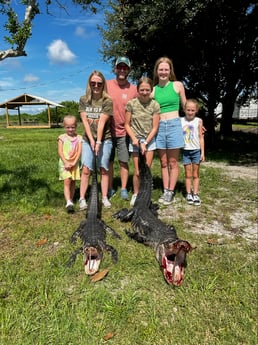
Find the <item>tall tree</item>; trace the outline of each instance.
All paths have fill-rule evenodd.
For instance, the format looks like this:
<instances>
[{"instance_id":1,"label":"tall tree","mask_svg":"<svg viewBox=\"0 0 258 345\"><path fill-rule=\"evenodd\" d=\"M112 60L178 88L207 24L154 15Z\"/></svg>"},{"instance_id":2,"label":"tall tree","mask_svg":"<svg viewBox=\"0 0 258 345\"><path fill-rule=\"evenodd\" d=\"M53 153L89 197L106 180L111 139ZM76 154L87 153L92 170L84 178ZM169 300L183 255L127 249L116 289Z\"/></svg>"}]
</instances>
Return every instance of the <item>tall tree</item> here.
<instances>
[{"instance_id":1,"label":"tall tree","mask_svg":"<svg viewBox=\"0 0 258 345\"><path fill-rule=\"evenodd\" d=\"M222 103L223 109L221 131L226 135L232 131L232 118L235 102L240 99L243 101L252 95L256 87L257 55L257 4L251 1L241 0L234 2L230 0L209 0L202 2L195 0L173 0L167 3L162 0L139 1L121 0L110 0L111 11L106 12L105 28L101 28L103 36L103 47L102 51L105 59L108 60L119 53L125 53L133 60L134 72L133 77L138 78L144 71L151 76L154 62L160 55L166 55L172 58L175 66L175 70L178 78L183 80L187 89L187 95L196 97L206 106L209 116L208 124L211 134L214 130L214 110L218 103Z\"/></svg>"},{"instance_id":2,"label":"tall tree","mask_svg":"<svg viewBox=\"0 0 258 345\"><path fill-rule=\"evenodd\" d=\"M31 37L32 33L33 20L41 11L40 7L45 6L44 11L51 12L50 5L57 6L67 12L68 10L67 5L60 0L45 0L44 4L40 3L36 0L23 0L14 2L7 0L0 0L0 16L4 17L6 21L2 28L7 31L7 35L3 37L7 44L8 48L0 50L0 61L12 57L26 56L26 45L29 38ZM95 13L97 9L95 5L100 5L101 1L99 0L73 0L72 3L80 5L84 9L89 9ZM17 12L18 6L21 13L23 9L24 15L20 20Z\"/></svg>"}]
</instances>

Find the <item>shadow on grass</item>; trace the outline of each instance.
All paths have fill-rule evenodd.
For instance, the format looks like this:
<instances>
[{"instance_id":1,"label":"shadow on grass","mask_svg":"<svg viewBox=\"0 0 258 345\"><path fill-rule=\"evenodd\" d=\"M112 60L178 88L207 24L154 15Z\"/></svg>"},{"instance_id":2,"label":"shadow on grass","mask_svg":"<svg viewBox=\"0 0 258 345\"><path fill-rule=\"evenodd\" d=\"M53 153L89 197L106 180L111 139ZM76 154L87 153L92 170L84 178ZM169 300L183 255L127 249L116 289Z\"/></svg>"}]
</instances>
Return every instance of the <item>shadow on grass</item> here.
<instances>
[{"instance_id":1,"label":"shadow on grass","mask_svg":"<svg viewBox=\"0 0 258 345\"><path fill-rule=\"evenodd\" d=\"M31 165L26 167L20 168L15 169L17 170L10 170L4 169L0 167L0 174L2 178L3 182L0 188L0 194L2 200L8 200L8 203L16 202L25 197L25 196L31 198L32 202L38 199L45 205L56 205L56 200L58 199L63 200L63 193L54 190L55 186L46 181L48 180L43 178L38 178L32 177L32 171L34 176L38 170L36 165Z\"/></svg>"},{"instance_id":2,"label":"shadow on grass","mask_svg":"<svg viewBox=\"0 0 258 345\"><path fill-rule=\"evenodd\" d=\"M218 133L216 143L214 147L207 150L206 155L210 160L219 161L224 161L232 165L253 165L257 163L257 153L258 139L257 132L252 133L248 132L240 131L234 131L230 137L220 138Z\"/></svg>"}]
</instances>

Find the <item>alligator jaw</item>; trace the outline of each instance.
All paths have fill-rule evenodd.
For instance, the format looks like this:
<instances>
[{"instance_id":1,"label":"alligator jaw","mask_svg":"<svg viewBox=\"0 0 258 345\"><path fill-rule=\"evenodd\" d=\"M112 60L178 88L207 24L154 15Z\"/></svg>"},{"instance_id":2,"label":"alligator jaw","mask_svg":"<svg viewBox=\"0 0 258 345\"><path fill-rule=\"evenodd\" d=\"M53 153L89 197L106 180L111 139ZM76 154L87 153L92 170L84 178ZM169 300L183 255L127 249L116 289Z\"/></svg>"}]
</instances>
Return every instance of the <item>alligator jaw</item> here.
<instances>
[{"instance_id":1,"label":"alligator jaw","mask_svg":"<svg viewBox=\"0 0 258 345\"><path fill-rule=\"evenodd\" d=\"M172 242L161 243L157 246L156 257L159 262L163 272L164 277L166 281L169 285L173 285L178 286L182 285L184 277L184 272L186 265L186 255L192 248L190 244L186 241L179 240Z\"/></svg>"},{"instance_id":2,"label":"alligator jaw","mask_svg":"<svg viewBox=\"0 0 258 345\"><path fill-rule=\"evenodd\" d=\"M94 275L99 269L100 264L102 259L102 251L95 247L85 247L84 250L84 261L85 271L86 275Z\"/></svg>"}]
</instances>

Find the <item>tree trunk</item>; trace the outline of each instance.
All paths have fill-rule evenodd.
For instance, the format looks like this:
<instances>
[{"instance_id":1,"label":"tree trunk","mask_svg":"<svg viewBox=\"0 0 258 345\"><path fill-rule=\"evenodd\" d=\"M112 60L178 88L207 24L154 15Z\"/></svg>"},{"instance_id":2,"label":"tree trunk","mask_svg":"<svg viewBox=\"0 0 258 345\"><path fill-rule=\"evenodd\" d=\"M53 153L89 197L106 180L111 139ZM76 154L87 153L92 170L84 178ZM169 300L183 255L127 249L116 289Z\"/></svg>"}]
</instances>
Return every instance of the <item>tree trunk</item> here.
<instances>
[{"instance_id":1,"label":"tree trunk","mask_svg":"<svg viewBox=\"0 0 258 345\"><path fill-rule=\"evenodd\" d=\"M235 100L236 99L228 98L222 102L222 116L220 130L220 134L223 136L230 136L232 133L232 119L234 110Z\"/></svg>"}]
</instances>

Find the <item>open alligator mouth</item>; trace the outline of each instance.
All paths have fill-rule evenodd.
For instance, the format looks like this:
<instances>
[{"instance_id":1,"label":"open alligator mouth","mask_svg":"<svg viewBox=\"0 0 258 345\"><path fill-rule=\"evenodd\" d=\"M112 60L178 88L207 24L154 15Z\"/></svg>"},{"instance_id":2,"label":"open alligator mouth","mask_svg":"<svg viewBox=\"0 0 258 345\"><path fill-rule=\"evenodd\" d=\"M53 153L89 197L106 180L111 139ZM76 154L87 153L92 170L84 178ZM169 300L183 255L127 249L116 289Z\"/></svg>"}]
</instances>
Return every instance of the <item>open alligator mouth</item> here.
<instances>
[{"instance_id":1,"label":"open alligator mouth","mask_svg":"<svg viewBox=\"0 0 258 345\"><path fill-rule=\"evenodd\" d=\"M84 259L85 273L88 275L94 275L99 269L100 264L102 259L102 252L100 252L98 248L94 247L85 247L84 250Z\"/></svg>"},{"instance_id":2,"label":"open alligator mouth","mask_svg":"<svg viewBox=\"0 0 258 345\"><path fill-rule=\"evenodd\" d=\"M184 277L184 272L186 265L186 255L192 248L190 244L186 241L178 240L174 242L168 242L158 245L159 257L159 262L160 262L164 277L166 281L169 285L173 285L178 286L182 285Z\"/></svg>"}]
</instances>

